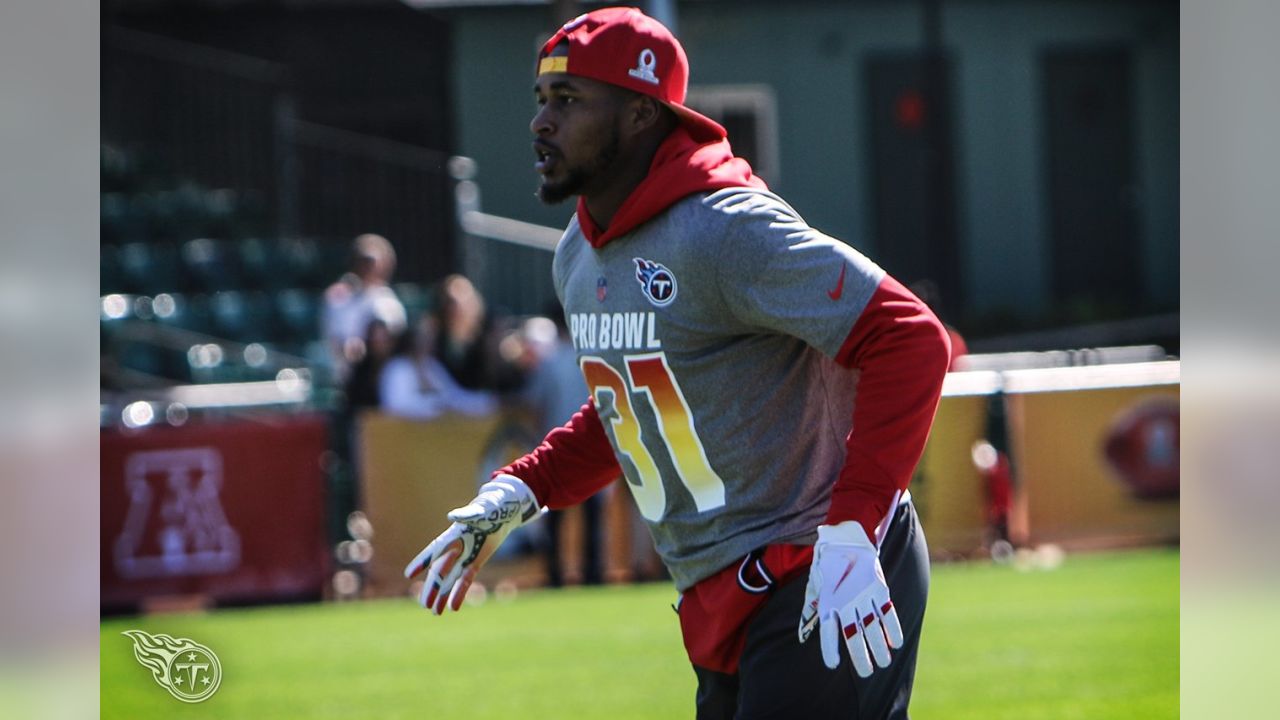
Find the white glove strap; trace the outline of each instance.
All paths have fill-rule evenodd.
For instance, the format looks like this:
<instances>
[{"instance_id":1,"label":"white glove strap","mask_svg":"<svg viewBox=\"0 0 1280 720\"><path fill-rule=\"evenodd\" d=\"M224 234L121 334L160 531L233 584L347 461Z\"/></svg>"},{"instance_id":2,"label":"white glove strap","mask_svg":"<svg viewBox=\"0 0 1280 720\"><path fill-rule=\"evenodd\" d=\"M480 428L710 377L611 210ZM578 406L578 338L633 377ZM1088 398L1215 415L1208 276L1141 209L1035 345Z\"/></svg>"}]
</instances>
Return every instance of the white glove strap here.
<instances>
[{"instance_id":1,"label":"white glove strap","mask_svg":"<svg viewBox=\"0 0 1280 720\"><path fill-rule=\"evenodd\" d=\"M846 521L833 525L827 525L819 526L819 542L824 542L823 528L829 528L826 542L832 542L866 548L862 541L872 542L864 530L857 521ZM890 503L888 512L881 520L876 529L874 543L870 546L877 551L884 541L893 518L900 504L909 502L910 498L909 492L896 491ZM857 526L856 530L850 527L845 526Z\"/></svg>"},{"instance_id":2,"label":"white glove strap","mask_svg":"<svg viewBox=\"0 0 1280 720\"><path fill-rule=\"evenodd\" d=\"M487 534L505 526L508 531L538 518L541 509L531 489L521 480L515 476L500 474L480 487L478 495L469 504L448 513L448 518L455 522L465 523Z\"/></svg>"},{"instance_id":3,"label":"white glove strap","mask_svg":"<svg viewBox=\"0 0 1280 720\"><path fill-rule=\"evenodd\" d=\"M509 498L518 501L523 512L519 524L525 524L538 516L540 510L545 510L538 503L535 495L525 482L519 478L508 474L499 474L481 487L481 493L492 487L504 487L509 494Z\"/></svg>"},{"instance_id":4,"label":"white glove strap","mask_svg":"<svg viewBox=\"0 0 1280 720\"><path fill-rule=\"evenodd\" d=\"M819 525L817 544L836 544L855 547L876 552L877 548L868 536L860 522L849 520L833 525Z\"/></svg>"}]
</instances>

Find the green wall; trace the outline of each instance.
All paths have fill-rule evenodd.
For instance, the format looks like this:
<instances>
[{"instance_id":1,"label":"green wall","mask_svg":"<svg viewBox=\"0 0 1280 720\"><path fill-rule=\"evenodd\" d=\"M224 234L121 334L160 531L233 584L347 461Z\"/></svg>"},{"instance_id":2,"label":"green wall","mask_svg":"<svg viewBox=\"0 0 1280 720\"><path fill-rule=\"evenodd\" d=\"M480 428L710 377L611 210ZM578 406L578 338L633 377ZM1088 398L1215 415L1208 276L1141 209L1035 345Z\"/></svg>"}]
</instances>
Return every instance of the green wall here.
<instances>
[{"instance_id":1,"label":"green wall","mask_svg":"<svg viewBox=\"0 0 1280 720\"><path fill-rule=\"evenodd\" d=\"M1136 194L1142 248L1146 305L1135 313L1178 307L1178 19L1176 2L951 0L943 4L944 41L956 64L953 85L957 213L968 315L1004 314L1031 319L1049 310L1049 238L1039 57L1046 49L1104 44L1128 46L1133 56ZM814 225L875 257L863 64L869 53L914 50L922 43L919 4L906 2L685 2L679 4L679 33L691 60L691 84L768 84L776 92L780 159L778 177L765 179ZM457 152L477 159L484 211L560 227L572 212L572 204L545 208L536 199L528 123L533 111L532 64L538 40L554 28L548 6L453 9Z\"/></svg>"}]
</instances>

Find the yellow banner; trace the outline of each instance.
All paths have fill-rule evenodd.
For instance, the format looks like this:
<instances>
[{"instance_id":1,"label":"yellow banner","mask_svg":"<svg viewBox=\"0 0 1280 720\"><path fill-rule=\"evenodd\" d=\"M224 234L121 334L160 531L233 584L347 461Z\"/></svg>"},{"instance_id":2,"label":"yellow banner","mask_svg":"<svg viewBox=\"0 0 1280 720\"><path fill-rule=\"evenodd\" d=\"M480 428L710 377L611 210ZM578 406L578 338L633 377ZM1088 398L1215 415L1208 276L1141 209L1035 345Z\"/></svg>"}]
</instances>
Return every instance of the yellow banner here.
<instances>
[{"instance_id":1,"label":"yellow banner","mask_svg":"<svg viewBox=\"0 0 1280 720\"><path fill-rule=\"evenodd\" d=\"M1176 404L1180 389L1176 386L1110 388L1008 395L1008 407L1015 476L1015 489L1012 528L1016 541L1032 545L1049 542L1084 548L1177 541L1179 534L1179 499L1141 500L1105 458L1107 436L1121 418L1142 405L1163 397Z\"/></svg>"}]
</instances>

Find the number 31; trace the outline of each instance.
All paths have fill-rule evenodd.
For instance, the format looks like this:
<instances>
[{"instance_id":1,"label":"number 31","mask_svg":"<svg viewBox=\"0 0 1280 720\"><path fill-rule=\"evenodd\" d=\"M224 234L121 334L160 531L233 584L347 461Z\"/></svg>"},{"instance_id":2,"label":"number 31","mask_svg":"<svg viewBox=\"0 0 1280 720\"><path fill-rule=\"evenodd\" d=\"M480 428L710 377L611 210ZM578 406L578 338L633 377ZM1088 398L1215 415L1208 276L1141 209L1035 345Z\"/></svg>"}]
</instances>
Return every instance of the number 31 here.
<instances>
[{"instance_id":1,"label":"number 31","mask_svg":"<svg viewBox=\"0 0 1280 720\"><path fill-rule=\"evenodd\" d=\"M689 406L662 352L624 356L628 379L599 357L585 356L580 359L581 369L603 419L609 417L609 427L619 450L630 459L638 475L629 485L642 516L651 521L659 521L666 511L666 497L661 476L631 403L631 396L643 392L647 397L657 420L658 430L682 484L689 490L699 513L725 505L724 483L711 467L695 428Z\"/></svg>"}]
</instances>

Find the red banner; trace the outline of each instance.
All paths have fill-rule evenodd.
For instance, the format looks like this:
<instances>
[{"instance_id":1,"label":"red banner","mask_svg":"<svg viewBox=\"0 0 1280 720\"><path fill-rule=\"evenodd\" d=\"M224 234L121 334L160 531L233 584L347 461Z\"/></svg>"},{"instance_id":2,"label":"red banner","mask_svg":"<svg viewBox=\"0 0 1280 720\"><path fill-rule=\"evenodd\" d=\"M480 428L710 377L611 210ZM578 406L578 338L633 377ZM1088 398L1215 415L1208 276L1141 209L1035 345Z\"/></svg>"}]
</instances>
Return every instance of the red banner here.
<instances>
[{"instance_id":1,"label":"red banner","mask_svg":"<svg viewBox=\"0 0 1280 720\"><path fill-rule=\"evenodd\" d=\"M325 538L323 454L327 451L327 425L323 418L309 416L187 425L182 427L155 426L136 431L105 429L101 435L101 604L105 611L134 609L147 598L186 595L205 596L214 602L248 602L320 597L329 565Z\"/></svg>"}]
</instances>

